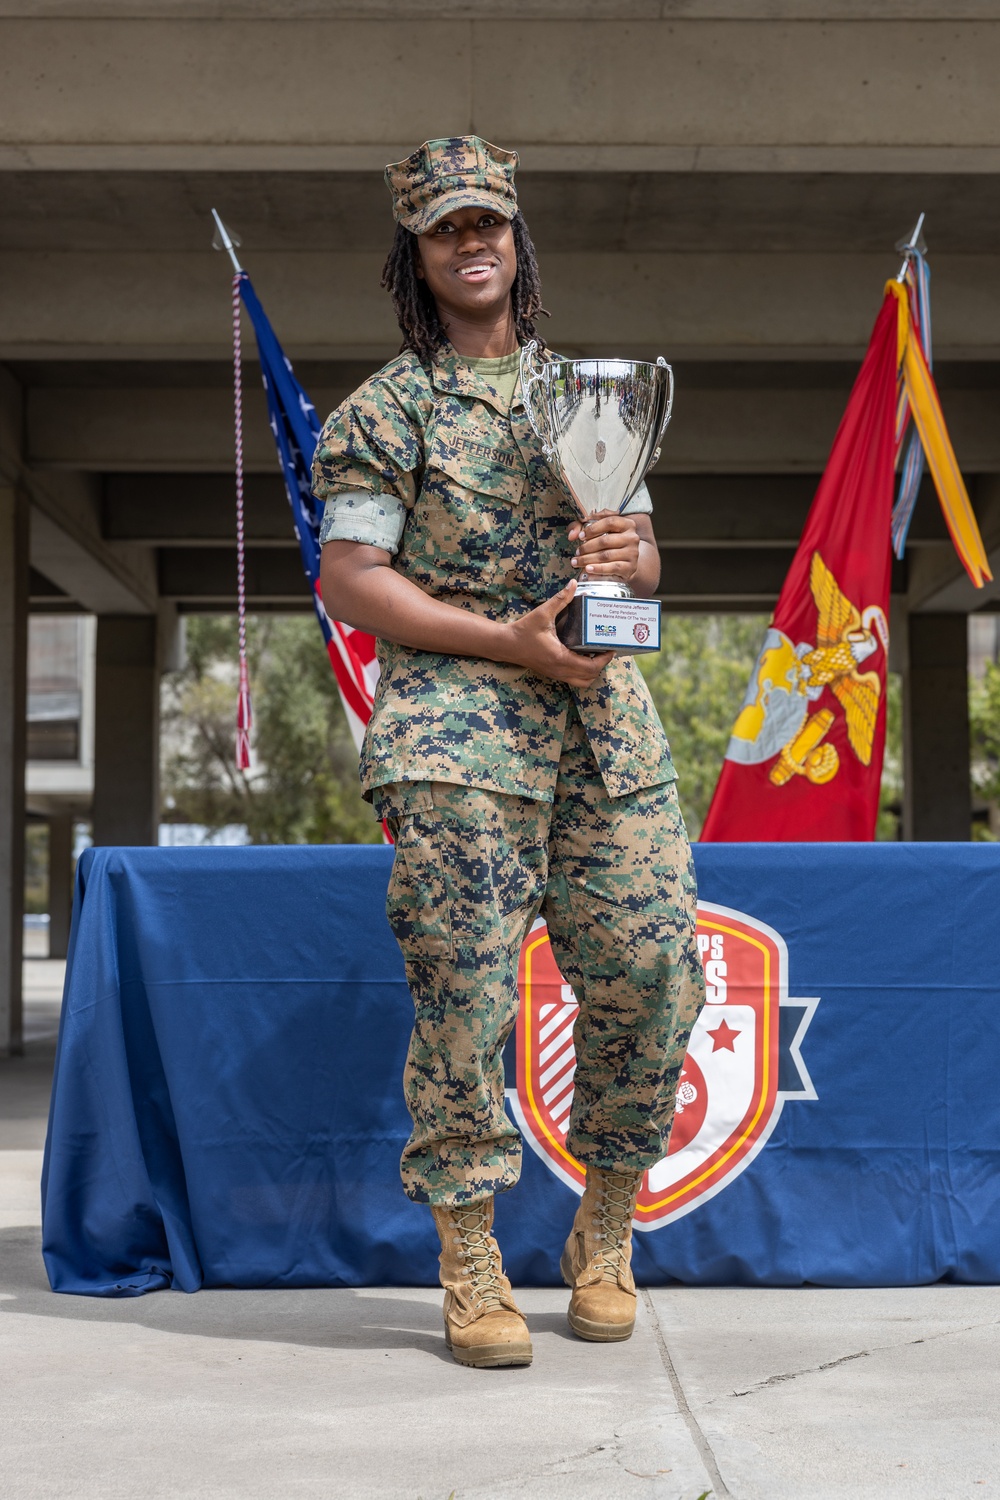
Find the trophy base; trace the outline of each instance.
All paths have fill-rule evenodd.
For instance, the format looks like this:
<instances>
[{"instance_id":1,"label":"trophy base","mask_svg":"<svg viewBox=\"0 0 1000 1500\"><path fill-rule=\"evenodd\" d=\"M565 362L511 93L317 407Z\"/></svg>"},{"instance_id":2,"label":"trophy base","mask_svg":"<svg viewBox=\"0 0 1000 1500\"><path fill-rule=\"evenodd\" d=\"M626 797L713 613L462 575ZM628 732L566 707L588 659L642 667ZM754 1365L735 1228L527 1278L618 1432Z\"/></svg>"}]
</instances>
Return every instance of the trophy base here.
<instances>
[{"instance_id":1,"label":"trophy base","mask_svg":"<svg viewBox=\"0 0 1000 1500\"><path fill-rule=\"evenodd\" d=\"M556 618L556 630L560 640L570 650L591 654L609 651L622 656L658 651L660 647L661 606L659 600L637 599L618 585L614 594L579 591L566 609Z\"/></svg>"}]
</instances>

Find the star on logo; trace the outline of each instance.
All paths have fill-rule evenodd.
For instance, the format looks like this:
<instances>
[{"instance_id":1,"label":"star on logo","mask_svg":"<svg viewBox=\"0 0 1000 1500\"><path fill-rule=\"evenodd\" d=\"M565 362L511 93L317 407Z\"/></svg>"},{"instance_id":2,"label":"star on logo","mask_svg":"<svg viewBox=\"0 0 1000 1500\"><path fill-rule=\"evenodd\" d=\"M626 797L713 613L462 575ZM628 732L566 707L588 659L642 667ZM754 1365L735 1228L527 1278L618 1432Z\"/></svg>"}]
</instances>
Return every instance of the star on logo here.
<instances>
[{"instance_id":1,"label":"star on logo","mask_svg":"<svg viewBox=\"0 0 1000 1500\"><path fill-rule=\"evenodd\" d=\"M735 1040L741 1033L737 1030L729 1027L724 1018L719 1027L708 1031L708 1035L713 1038L713 1053L723 1049L735 1052Z\"/></svg>"}]
</instances>

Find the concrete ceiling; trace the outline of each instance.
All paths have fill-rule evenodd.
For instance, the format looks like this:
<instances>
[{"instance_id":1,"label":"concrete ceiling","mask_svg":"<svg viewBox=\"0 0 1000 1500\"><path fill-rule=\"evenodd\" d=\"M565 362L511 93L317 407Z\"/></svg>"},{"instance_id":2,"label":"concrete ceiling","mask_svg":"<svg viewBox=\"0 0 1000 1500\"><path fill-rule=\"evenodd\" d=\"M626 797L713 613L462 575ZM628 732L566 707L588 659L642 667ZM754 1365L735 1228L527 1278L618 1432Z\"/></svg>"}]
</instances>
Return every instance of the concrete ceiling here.
<instances>
[{"instance_id":1,"label":"concrete ceiling","mask_svg":"<svg viewBox=\"0 0 1000 1500\"><path fill-rule=\"evenodd\" d=\"M452 0L136 0L0 0L0 359L4 364L1 468L32 495L35 607L151 611L165 598L188 608L232 606L232 437L229 264L210 250L212 206L243 236L242 255L296 369L321 411L330 409L395 350L399 337L378 277L393 227L380 169L429 135L474 131L520 148L519 196L542 260L550 342L568 353L668 354L677 368L677 411L652 487L669 606L766 609L779 587L902 238L924 210L933 268L936 368L950 425L991 550L1000 546L1000 119L995 102L1000 24L994 0L498 0L488 11ZM246 398L251 600L256 608L306 606L260 390L249 367ZM914 608L990 608L993 596L969 597L932 495L919 504L910 559L894 575L894 590Z\"/></svg>"},{"instance_id":2,"label":"concrete ceiling","mask_svg":"<svg viewBox=\"0 0 1000 1500\"><path fill-rule=\"evenodd\" d=\"M911 229L919 211L927 214L927 236L936 254L995 256L1000 239L1000 202L991 173L639 172L521 171L517 178L520 204L540 253L618 252L878 255L893 260L893 245ZM241 234L248 263L259 253L293 251L386 253L392 234L391 199L378 171L295 171L274 172L162 171L0 171L0 251L206 252L212 236L211 207Z\"/></svg>"}]
</instances>

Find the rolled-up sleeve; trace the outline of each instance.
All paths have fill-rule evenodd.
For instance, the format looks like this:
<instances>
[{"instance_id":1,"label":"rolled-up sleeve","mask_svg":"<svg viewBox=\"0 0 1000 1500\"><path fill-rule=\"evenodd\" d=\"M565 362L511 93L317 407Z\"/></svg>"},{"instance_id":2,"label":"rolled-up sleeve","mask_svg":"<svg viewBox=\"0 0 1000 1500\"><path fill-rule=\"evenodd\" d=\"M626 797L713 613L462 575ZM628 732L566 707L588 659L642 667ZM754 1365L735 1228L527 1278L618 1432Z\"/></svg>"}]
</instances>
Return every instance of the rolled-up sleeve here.
<instances>
[{"instance_id":1,"label":"rolled-up sleeve","mask_svg":"<svg viewBox=\"0 0 1000 1500\"><path fill-rule=\"evenodd\" d=\"M396 556L405 525L407 510L404 502L385 492L375 494L369 491L340 491L326 499L319 535L320 545L335 540L343 540L375 546Z\"/></svg>"},{"instance_id":2,"label":"rolled-up sleeve","mask_svg":"<svg viewBox=\"0 0 1000 1500\"><path fill-rule=\"evenodd\" d=\"M653 508L651 498L644 481L623 508L623 514L636 513L652 513Z\"/></svg>"}]
</instances>

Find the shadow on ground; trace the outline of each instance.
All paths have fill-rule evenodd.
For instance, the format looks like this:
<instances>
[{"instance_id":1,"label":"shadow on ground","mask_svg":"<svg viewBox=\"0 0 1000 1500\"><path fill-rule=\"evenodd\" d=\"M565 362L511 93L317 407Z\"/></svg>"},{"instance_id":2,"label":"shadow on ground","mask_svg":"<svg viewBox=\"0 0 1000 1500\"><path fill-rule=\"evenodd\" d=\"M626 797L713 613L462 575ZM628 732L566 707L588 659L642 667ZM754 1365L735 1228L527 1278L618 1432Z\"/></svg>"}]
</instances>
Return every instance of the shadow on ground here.
<instances>
[{"instance_id":1,"label":"shadow on ground","mask_svg":"<svg viewBox=\"0 0 1000 1500\"><path fill-rule=\"evenodd\" d=\"M165 1291L130 1298L97 1298L53 1293L48 1285L41 1256L40 1230L33 1227L0 1229L0 1311L102 1324L136 1325L175 1335L281 1343L312 1348L367 1349L416 1349L448 1361L452 1360L443 1342L439 1291L435 1289L361 1290L317 1288L287 1289L209 1289L193 1294ZM575 1342L562 1313L538 1313L529 1318L533 1334L548 1334Z\"/></svg>"}]
</instances>

